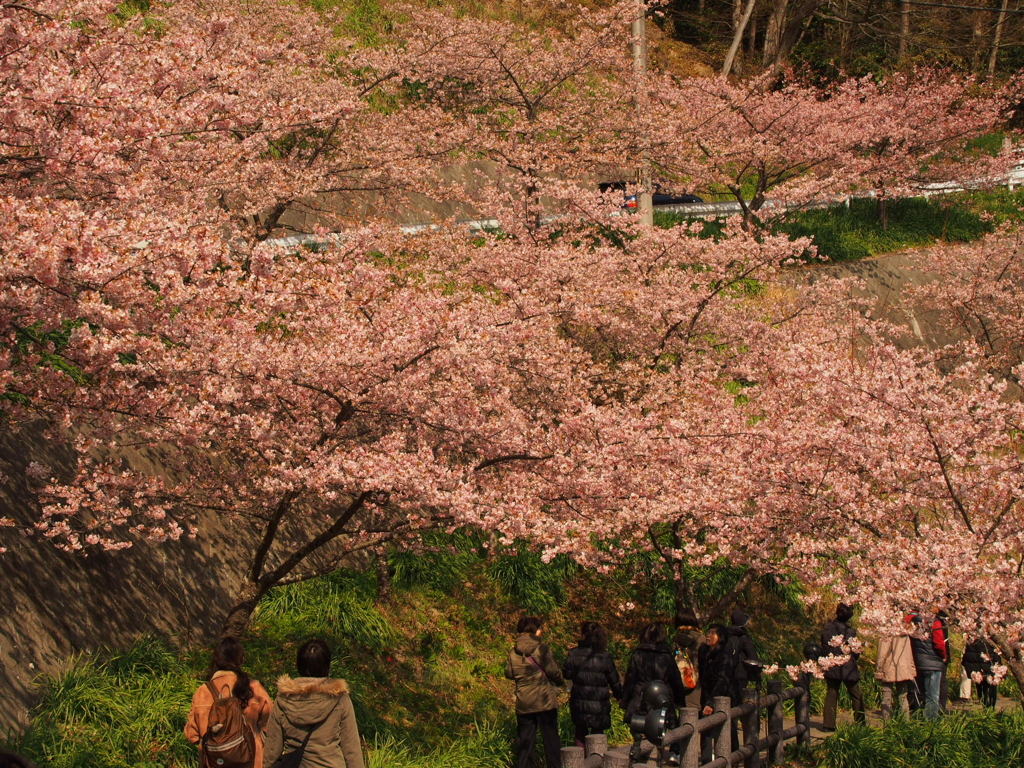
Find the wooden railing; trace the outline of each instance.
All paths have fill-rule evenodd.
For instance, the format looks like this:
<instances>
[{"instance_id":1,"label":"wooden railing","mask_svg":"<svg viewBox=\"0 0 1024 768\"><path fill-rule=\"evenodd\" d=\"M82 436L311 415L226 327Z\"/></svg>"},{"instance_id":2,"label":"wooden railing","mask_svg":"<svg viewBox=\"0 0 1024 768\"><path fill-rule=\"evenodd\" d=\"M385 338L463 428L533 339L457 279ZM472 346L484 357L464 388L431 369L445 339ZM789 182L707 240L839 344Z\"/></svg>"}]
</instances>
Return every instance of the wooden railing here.
<instances>
[{"instance_id":1,"label":"wooden railing","mask_svg":"<svg viewBox=\"0 0 1024 768\"><path fill-rule=\"evenodd\" d=\"M784 690L781 682L769 681L767 695L758 699L758 693L750 688L742 691L743 703L733 708L729 697L715 697L712 702L713 714L700 718L697 708L680 709L680 725L666 733L661 744L662 754L667 756L667 748L679 743L679 768L725 768L742 762L745 768L760 768L762 762L761 753L765 751L768 763L778 765L782 763L785 741L796 738L798 744L810 745L809 686L805 678L802 685ZM608 747L605 735L586 736L586 747L566 747L562 749L562 768L630 768L630 746ZM657 746L645 740L641 744L642 762L634 762L631 767L657 765ZM795 700L796 725L784 729L783 701ZM701 741L711 739L715 758L709 762L701 764ZM742 745L733 745L732 720L738 720L742 730ZM761 737L761 710L767 709L767 734Z\"/></svg>"}]
</instances>

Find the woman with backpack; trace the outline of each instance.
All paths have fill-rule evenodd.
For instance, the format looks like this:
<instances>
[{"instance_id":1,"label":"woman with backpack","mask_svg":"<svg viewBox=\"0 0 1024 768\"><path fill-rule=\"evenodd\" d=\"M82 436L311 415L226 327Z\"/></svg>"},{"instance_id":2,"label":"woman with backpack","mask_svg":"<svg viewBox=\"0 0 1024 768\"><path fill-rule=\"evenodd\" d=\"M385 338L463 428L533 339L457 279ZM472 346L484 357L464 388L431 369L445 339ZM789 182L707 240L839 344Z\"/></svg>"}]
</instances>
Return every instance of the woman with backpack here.
<instances>
[{"instance_id":1,"label":"woman with backpack","mask_svg":"<svg viewBox=\"0 0 1024 768\"><path fill-rule=\"evenodd\" d=\"M563 665L563 678L573 681L569 704L577 746L584 746L585 736L589 734L603 734L605 730L611 727L611 695L621 699L623 691L615 664L606 648L606 633L600 625L592 621L585 621L581 627L581 639L578 646L570 650Z\"/></svg>"},{"instance_id":2,"label":"woman with backpack","mask_svg":"<svg viewBox=\"0 0 1024 768\"><path fill-rule=\"evenodd\" d=\"M200 746L200 768L216 768L218 758L229 764L262 768L264 739L264 731L271 711L271 700L263 686L243 671L245 656L241 643L236 639L228 637L220 640L213 652L206 682L194 694L184 733L189 742Z\"/></svg>"},{"instance_id":3,"label":"woman with backpack","mask_svg":"<svg viewBox=\"0 0 1024 768\"><path fill-rule=\"evenodd\" d=\"M331 652L324 640L314 639L305 642L297 652L298 679L284 675L278 679L278 695L273 705L267 729L267 741L263 768L285 765L306 768L364 768L362 749L352 702L346 680L330 678Z\"/></svg>"}]
</instances>

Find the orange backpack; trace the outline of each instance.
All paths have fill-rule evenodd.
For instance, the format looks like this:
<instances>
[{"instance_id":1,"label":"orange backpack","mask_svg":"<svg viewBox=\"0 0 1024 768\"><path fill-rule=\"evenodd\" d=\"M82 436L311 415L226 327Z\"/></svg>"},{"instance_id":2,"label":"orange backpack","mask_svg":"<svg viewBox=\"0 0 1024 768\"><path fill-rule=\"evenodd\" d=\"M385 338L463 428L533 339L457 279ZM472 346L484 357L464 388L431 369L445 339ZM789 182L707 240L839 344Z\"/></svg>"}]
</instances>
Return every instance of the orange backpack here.
<instances>
[{"instance_id":1,"label":"orange backpack","mask_svg":"<svg viewBox=\"0 0 1024 768\"><path fill-rule=\"evenodd\" d=\"M200 768L254 768L255 752L255 737L244 716L242 702L230 692L225 695L218 691L210 680L206 683L214 697L209 714L207 731L201 739L200 760Z\"/></svg>"}]
</instances>

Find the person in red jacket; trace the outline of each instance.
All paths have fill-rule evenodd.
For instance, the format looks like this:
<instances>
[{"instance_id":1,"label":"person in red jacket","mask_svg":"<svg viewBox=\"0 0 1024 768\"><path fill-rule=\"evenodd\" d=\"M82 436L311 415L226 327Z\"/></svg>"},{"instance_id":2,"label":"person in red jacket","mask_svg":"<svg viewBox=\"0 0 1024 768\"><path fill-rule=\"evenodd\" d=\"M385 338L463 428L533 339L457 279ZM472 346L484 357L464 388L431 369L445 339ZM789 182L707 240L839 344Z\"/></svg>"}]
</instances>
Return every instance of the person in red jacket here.
<instances>
[{"instance_id":1,"label":"person in red jacket","mask_svg":"<svg viewBox=\"0 0 1024 768\"><path fill-rule=\"evenodd\" d=\"M947 615L941 605L935 604L931 609L934 616L931 627L931 637L933 646L943 663L939 692L939 711L946 712L948 699L948 689L947 676L948 666L951 659L948 629L946 620Z\"/></svg>"}]
</instances>

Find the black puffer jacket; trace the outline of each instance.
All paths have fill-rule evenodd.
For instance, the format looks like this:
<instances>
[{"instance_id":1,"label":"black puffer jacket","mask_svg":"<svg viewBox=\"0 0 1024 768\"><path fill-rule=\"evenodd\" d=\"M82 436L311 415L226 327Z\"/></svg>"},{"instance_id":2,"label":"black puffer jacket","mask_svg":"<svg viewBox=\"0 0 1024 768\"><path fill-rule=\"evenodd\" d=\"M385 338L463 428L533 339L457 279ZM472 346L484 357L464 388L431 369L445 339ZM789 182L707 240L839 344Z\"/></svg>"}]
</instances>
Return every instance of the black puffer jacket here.
<instances>
[{"instance_id":1,"label":"black puffer jacket","mask_svg":"<svg viewBox=\"0 0 1024 768\"><path fill-rule=\"evenodd\" d=\"M728 628L726 634L726 647L731 657L731 672L735 699L738 695L738 691L746 687L748 676L747 670L743 662L747 660L758 662L757 652L745 627L733 625Z\"/></svg>"},{"instance_id":2,"label":"black puffer jacket","mask_svg":"<svg viewBox=\"0 0 1024 768\"><path fill-rule=\"evenodd\" d=\"M856 637L856 630L847 623L836 620L824 625L821 637L821 643L826 655L839 656L845 655L841 648L831 645L832 637L841 636L845 642ZM860 681L860 674L857 662L860 654L850 653L850 660L841 665L831 667L824 672L825 679L840 681L852 684Z\"/></svg>"},{"instance_id":3,"label":"black puffer jacket","mask_svg":"<svg viewBox=\"0 0 1024 768\"><path fill-rule=\"evenodd\" d=\"M675 661L673 653L665 643L641 643L633 653L629 663L624 684L624 706L626 721L640 709L644 689L648 683L656 680L664 682L671 688L676 705L682 705L688 691L683 685L680 673Z\"/></svg>"},{"instance_id":4,"label":"black puffer jacket","mask_svg":"<svg viewBox=\"0 0 1024 768\"><path fill-rule=\"evenodd\" d=\"M605 730L611 727L611 694L621 700L623 691L619 675L610 654L604 650L594 650L588 646L582 645L570 650L563 665L563 677L573 681L570 697L570 711L574 724L597 730Z\"/></svg>"},{"instance_id":5,"label":"black puffer jacket","mask_svg":"<svg viewBox=\"0 0 1024 768\"><path fill-rule=\"evenodd\" d=\"M936 648L933 641L933 620L930 616L926 618L919 615L914 615L912 620L915 626L915 632L911 637L911 644L914 661L918 673L942 671L946 665Z\"/></svg>"},{"instance_id":6,"label":"black puffer jacket","mask_svg":"<svg viewBox=\"0 0 1024 768\"><path fill-rule=\"evenodd\" d=\"M992 665L1001 663L1001 658L996 648L983 640L976 640L966 646L962 660L962 666L969 673L978 672L985 676L992 676Z\"/></svg>"},{"instance_id":7,"label":"black puffer jacket","mask_svg":"<svg viewBox=\"0 0 1024 768\"><path fill-rule=\"evenodd\" d=\"M706 644L700 646L698 658L698 675L701 686L701 706L712 705L712 699L717 696L731 697L732 693L733 668L734 658L727 648L725 643L721 641L714 646Z\"/></svg>"}]
</instances>

